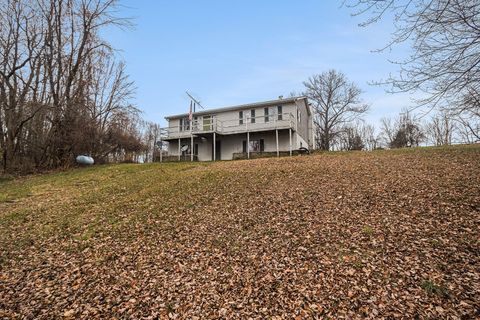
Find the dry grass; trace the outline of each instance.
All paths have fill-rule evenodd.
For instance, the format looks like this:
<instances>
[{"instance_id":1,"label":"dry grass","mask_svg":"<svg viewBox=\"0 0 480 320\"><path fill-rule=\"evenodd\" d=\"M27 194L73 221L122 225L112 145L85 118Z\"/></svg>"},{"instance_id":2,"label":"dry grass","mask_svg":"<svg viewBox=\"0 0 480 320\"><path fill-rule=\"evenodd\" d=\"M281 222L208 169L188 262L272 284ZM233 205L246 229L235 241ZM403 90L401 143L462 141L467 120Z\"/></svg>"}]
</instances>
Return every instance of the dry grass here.
<instances>
[{"instance_id":1,"label":"dry grass","mask_svg":"<svg viewBox=\"0 0 480 320\"><path fill-rule=\"evenodd\" d=\"M0 182L0 318L141 318L276 318L471 318L480 317L480 145L364 153L321 154L303 157L197 164L164 164L103 166Z\"/></svg>"}]
</instances>

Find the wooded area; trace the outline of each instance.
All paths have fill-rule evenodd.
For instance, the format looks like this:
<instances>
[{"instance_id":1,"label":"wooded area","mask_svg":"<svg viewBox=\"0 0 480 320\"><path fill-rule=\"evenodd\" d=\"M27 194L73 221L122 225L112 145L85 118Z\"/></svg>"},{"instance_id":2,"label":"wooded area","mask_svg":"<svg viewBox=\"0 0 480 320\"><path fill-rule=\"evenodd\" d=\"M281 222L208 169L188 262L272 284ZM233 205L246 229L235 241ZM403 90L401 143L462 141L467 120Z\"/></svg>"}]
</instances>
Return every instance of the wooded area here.
<instances>
[{"instance_id":1,"label":"wooded area","mask_svg":"<svg viewBox=\"0 0 480 320\"><path fill-rule=\"evenodd\" d=\"M34 1L22 0L16 1L0 0L0 139L1 165L5 172L29 171L61 167L72 164L76 155L85 153L93 156L97 162L130 160L138 153L144 150L145 146L141 139L141 121L139 111L130 101L135 88L125 71L125 64L116 57L115 51L101 35L102 30L110 26L127 27L130 21L115 16L116 0L44 0Z\"/></svg>"}]
</instances>

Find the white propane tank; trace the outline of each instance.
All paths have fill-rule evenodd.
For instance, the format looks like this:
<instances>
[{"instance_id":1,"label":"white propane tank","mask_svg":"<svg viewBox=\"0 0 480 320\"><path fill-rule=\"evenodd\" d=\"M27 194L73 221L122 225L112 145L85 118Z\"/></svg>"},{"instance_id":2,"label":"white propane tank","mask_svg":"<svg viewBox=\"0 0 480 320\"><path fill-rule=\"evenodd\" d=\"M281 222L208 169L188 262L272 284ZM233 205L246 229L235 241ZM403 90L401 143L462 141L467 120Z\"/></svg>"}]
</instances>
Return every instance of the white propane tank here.
<instances>
[{"instance_id":1,"label":"white propane tank","mask_svg":"<svg viewBox=\"0 0 480 320\"><path fill-rule=\"evenodd\" d=\"M94 159L92 157L85 155L80 155L76 157L76 161L78 164L87 165L93 165L94 163Z\"/></svg>"}]
</instances>

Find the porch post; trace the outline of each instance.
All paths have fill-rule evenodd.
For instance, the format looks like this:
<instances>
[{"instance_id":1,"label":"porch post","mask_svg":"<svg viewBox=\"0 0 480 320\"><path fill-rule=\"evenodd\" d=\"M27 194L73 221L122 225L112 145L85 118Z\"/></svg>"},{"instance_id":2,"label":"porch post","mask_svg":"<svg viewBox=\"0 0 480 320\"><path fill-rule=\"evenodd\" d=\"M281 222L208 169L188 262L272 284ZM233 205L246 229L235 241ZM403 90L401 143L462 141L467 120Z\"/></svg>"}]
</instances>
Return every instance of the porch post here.
<instances>
[{"instance_id":1,"label":"porch post","mask_svg":"<svg viewBox=\"0 0 480 320\"><path fill-rule=\"evenodd\" d=\"M278 129L274 130L276 131L276 147L277 157L279 157L279 140L278 133Z\"/></svg>"},{"instance_id":2,"label":"porch post","mask_svg":"<svg viewBox=\"0 0 480 320\"><path fill-rule=\"evenodd\" d=\"M178 161L182 160L181 159L181 140L179 137L178 142Z\"/></svg>"},{"instance_id":3,"label":"porch post","mask_svg":"<svg viewBox=\"0 0 480 320\"><path fill-rule=\"evenodd\" d=\"M216 161L216 134L217 133L213 132L213 161Z\"/></svg>"},{"instance_id":4,"label":"porch post","mask_svg":"<svg viewBox=\"0 0 480 320\"><path fill-rule=\"evenodd\" d=\"M160 161L161 163L163 159L162 158L163 148L163 144L161 134L160 135L160 149L159 147L160 151Z\"/></svg>"},{"instance_id":5,"label":"porch post","mask_svg":"<svg viewBox=\"0 0 480 320\"><path fill-rule=\"evenodd\" d=\"M289 148L290 156L292 156L292 132L290 127L289 132Z\"/></svg>"},{"instance_id":6,"label":"porch post","mask_svg":"<svg viewBox=\"0 0 480 320\"><path fill-rule=\"evenodd\" d=\"M191 146L190 150L191 154L191 161L193 162L194 155L193 144L193 134L191 134Z\"/></svg>"},{"instance_id":7,"label":"porch post","mask_svg":"<svg viewBox=\"0 0 480 320\"><path fill-rule=\"evenodd\" d=\"M249 145L249 133L247 130L247 143L246 147L247 151L247 156L248 160L250 158Z\"/></svg>"},{"instance_id":8,"label":"porch post","mask_svg":"<svg viewBox=\"0 0 480 320\"><path fill-rule=\"evenodd\" d=\"M249 118L248 114L245 118L245 128L247 132L247 140L246 147L247 155L247 159L249 159L249 137L248 124Z\"/></svg>"}]
</instances>

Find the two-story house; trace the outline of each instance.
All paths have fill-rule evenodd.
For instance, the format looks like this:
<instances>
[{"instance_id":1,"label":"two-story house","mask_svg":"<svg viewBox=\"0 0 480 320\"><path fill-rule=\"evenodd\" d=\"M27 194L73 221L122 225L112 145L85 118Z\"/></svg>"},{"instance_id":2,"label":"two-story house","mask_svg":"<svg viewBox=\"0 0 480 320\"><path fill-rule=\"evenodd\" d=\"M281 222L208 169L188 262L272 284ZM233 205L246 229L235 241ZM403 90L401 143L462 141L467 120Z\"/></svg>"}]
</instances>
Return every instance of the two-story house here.
<instances>
[{"instance_id":1,"label":"two-story house","mask_svg":"<svg viewBox=\"0 0 480 320\"><path fill-rule=\"evenodd\" d=\"M164 128L162 140L168 142L168 155L173 158L203 161L218 160L228 160L238 158L248 158L259 153L272 153L278 155L286 152L291 155L294 150L304 147L310 149L314 148L314 134L312 113L306 97L295 97L208 110L203 110L190 114L182 114L169 116L165 118L168 122L168 127Z\"/></svg>"}]
</instances>

